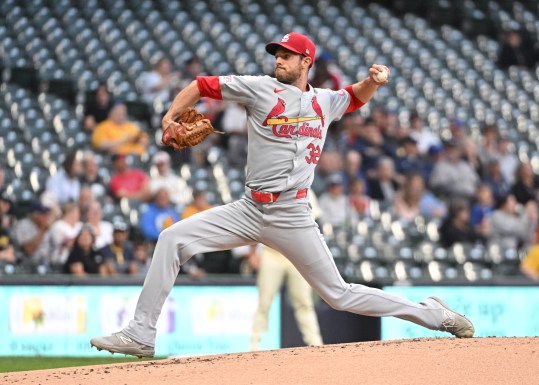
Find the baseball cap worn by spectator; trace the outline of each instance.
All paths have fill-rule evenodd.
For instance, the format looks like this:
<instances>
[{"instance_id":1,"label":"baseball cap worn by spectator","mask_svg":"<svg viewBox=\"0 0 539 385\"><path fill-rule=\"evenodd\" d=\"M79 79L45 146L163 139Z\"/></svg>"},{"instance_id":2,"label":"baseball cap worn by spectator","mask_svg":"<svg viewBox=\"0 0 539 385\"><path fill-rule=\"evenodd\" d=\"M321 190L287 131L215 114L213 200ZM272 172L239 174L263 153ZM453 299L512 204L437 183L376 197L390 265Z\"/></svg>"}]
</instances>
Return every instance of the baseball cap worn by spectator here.
<instances>
[{"instance_id":1,"label":"baseball cap worn by spectator","mask_svg":"<svg viewBox=\"0 0 539 385\"><path fill-rule=\"evenodd\" d=\"M428 147L428 155L431 156L436 156L440 154L443 150L443 146L438 144L434 144Z\"/></svg>"},{"instance_id":2,"label":"baseball cap worn by spectator","mask_svg":"<svg viewBox=\"0 0 539 385\"><path fill-rule=\"evenodd\" d=\"M4 201L11 204L12 202L12 198L11 194L9 194L5 189L0 191L0 200Z\"/></svg>"},{"instance_id":3,"label":"baseball cap worn by spectator","mask_svg":"<svg viewBox=\"0 0 539 385\"><path fill-rule=\"evenodd\" d=\"M314 64L316 55L316 49L314 43L306 36L302 34L295 32L290 32L283 36L280 42L271 42L267 44L265 48L268 53L275 56L277 49L281 47L298 54L301 54L312 59L311 65Z\"/></svg>"},{"instance_id":4,"label":"baseball cap worn by spectator","mask_svg":"<svg viewBox=\"0 0 539 385\"><path fill-rule=\"evenodd\" d=\"M40 213L42 214L47 213L51 211L51 208L47 206L45 206L42 202L38 201L34 201L36 202L32 202L30 206L30 212L33 213Z\"/></svg>"},{"instance_id":5,"label":"baseball cap worn by spectator","mask_svg":"<svg viewBox=\"0 0 539 385\"><path fill-rule=\"evenodd\" d=\"M113 163L117 161L126 159L128 157L124 154L113 154L111 158L111 159Z\"/></svg>"},{"instance_id":6,"label":"baseball cap worn by spectator","mask_svg":"<svg viewBox=\"0 0 539 385\"><path fill-rule=\"evenodd\" d=\"M408 135L401 140L401 144L416 144L417 146L417 141L413 136L409 135Z\"/></svg>"},{"instance_id":7,"label":"baseball cap worn by spectator","mask_svg":"<svg viewBox=\"0 0 539 385\"><path fill-rule=\"evenodd\" d=\"M342 185L343 183L343 179L341 175L339 174L332 174L334 175L330 175L327 180L328 186L333 186Z\"/></svg>"},{"instance_id":8,"label":"baseball cap worn by spectator","mask_svg":"<svg viewBox=\"0 0 539 385\"><path fill-rule=\"evenodd\" d=\"M116 231L121 232L125 232L128 230L128 226L127 223L122 220L115 220L113 223L113 229L116 233Z\"/></svg>"},{"instance_id":9,"label":"baseball cap worn by spectator","mask_svg":"<svg viewBox=\"0 0 539 385\"><path fill-rule=\"evenodd\" d=\"M152 159L152 163L155 164L170 163L170 156L167 152L163 151L159 151L157 152L156 152Z\"/></svg>"},{"instance_id":10,"label":"baseball cap worn by spectator","mask_svg":"<svg viewBox=\"0 0 539 385\"><path fill-rule=\"evenodd\" d=\"M446 141L445 140L444 145L443 143L444 149L451 149L458 148L459 146L458 142L454 139L450 139Z\"/></svg>"}]
</instances>

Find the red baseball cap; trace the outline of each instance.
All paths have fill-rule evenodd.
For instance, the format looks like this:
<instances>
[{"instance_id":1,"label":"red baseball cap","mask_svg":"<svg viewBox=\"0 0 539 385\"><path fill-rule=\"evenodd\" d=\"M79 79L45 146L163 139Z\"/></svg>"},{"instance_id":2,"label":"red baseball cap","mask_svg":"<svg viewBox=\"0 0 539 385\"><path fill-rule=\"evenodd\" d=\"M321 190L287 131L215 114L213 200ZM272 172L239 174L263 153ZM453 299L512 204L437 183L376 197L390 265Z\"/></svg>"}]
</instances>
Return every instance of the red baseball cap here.
<instances>
[{"instance_id":1,"label":"red baseball cap","mask_svg":"<svg viewBox=\"0 0 539 385\"><path fill-rule=\"evenodd\" d=\"M267 44L265 48L268 53L275 55L276 51L280 47L287 49L291 51L311 58L313 65L315 60L316 55L316 51L315 44L305 35L298 33L294 32L290 32L283 36L280 42L272 42Z\"/></svg>"}]
</instances>

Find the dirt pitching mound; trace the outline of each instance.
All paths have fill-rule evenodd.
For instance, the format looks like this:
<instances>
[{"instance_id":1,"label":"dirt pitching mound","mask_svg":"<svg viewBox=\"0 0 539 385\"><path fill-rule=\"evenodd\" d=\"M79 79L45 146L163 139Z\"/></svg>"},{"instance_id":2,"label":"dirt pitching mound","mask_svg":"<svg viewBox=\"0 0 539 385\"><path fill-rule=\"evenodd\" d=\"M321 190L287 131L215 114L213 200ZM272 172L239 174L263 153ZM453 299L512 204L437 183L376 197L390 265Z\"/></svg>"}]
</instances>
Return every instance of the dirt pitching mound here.
<instances>
[{"instance_id":1,"label":"dirt pitching mound","mask_svg":"<svg viewBox=\"0 0 539 385\"><path fill-rule=\"evenodd\" d=\"M477 338L464 340L450 339L426 339L368 342L317 347L294 348L251 353L232 354L110 365L94 366L0 374L0 383L11 384L97 384L101 385L108 384L121 385L125 384L240 385L245 384L268 385L293 384L325 385L330 384L461 384L539 384L539 337L527 338Z\"/></svg>"}]
</instances>

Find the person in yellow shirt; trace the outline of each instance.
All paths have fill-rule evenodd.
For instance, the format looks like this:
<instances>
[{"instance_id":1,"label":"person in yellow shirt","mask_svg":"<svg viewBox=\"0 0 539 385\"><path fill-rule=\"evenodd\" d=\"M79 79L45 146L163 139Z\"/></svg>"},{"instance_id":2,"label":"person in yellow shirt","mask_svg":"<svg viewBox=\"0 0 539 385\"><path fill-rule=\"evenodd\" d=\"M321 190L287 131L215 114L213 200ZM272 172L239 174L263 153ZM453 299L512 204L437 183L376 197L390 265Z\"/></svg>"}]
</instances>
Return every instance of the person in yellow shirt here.
<instances>
[{"instance_id":1,"label":"person in yellow shirt","mask_svg":"<svg viewBox=\"0 0 539 385\"><path fill-rule=\"evenodd\" d=\"M193 192L193 199L192 203L185 208L182 214L182 219L185 219L193 215L206 210L212 208L212 207L207 200L206 192L199 190Z\"/></svg>"},{"instance_id":2,"label":"person in yellow shirt","mask_svg":"<svg viewBox=\"0 0 539 385\"><path fill-rule=\"evenodd\" d=\"M148 135L132 122L128 121L127 109L124 103L120 102L115 102L106 120L98 124L92 134L92 146L96 150L112 154L127 155L141 155L146 153L149 141Z\"/></svg>"},{"instance_id":3,"label":"person in yellow shirt","mask_svg":"<svg viewBox=\"0 0 539 385\"><path fill-rule=\"evenodd\" d=\"M525 258L521 261L520 268L521 272L526 276L530 278L535 280L539 280L539 244L535 244L529 251Z\"/></svg>"}]
</instances>

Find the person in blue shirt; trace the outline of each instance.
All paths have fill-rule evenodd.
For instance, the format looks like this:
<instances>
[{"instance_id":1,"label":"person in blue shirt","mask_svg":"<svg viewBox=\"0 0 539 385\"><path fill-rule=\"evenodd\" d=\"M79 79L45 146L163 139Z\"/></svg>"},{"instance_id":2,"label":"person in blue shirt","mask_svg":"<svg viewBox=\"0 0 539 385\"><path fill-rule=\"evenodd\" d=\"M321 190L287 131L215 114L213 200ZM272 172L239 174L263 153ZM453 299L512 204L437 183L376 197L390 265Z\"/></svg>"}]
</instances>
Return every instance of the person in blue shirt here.
<instances>
[{"instance_id":1,"label":"person in blue shirt","mask_svg":"<svg viewBox=\"0 0 539 385\"><path fill-rule=\"evenodd\" d=\"M471 209L470 218L472 224L476 230L480 230L481 228L485 228L485 226L489 226L488 221L494 210L495 206L495 201L492 190L489 184L483 183L478 189L476 196L476 201L473 205Z\"/></svg>"},{"instance_id":2,"label":"person in blue shirt","mask_svg":"<svg viewBox=\"0 0 539 385\"><path fill-rule=\"evenodd\" d=\"M145 238L151 241L157 241L160 233L171 225L177 222L180 218L178 213L174 209L170 202L169 194L167 188L160 188L155 193L152 200L142 211L140 223L140 228Z\"/></svg>"},{"instance_id":3,"label":"person in blue shirt","mask_svg":"<svg viewBox=\"0 0 539 385\"><path fill-rule=\"evenodd\" d=\"M412 173L420 174L424 180L428 180L430 176L431 168L425 156L420 154L417 140L411 136L407 136L401 140L400 147L395 160L395 167L398 174L405 175Z\"/></svg>"}]
</instances>

